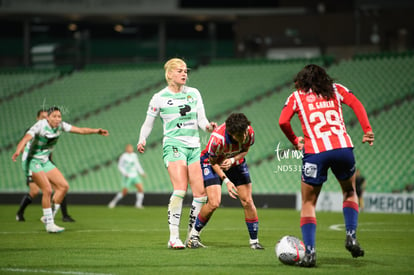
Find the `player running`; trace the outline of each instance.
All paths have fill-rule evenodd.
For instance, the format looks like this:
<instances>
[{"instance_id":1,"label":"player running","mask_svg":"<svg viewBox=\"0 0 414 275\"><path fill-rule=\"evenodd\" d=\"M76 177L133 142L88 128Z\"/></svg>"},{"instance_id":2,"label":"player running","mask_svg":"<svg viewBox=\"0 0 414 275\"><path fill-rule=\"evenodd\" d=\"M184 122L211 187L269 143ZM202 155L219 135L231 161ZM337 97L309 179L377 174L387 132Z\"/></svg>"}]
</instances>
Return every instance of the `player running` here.
<instances>
[{"instance_id":1,"label":"player running","mask_svg":"<svg viewBox=\"0 0 414 275\"><path fill-rule=\"evenodd\" d=\"M165 76L168 86L163 89L154 95L150 102L145 121L141 128L137 149L140 153L144 153L145 149L146 141L152 130L155 119L159 116L162 120L164 132L163 145L163 159L168 171L171 182L173 186L173 191L168 206L168 220L170 232L170 238L168 242L168 247L175 249L184 249L185 247L179 236L179 226L181 217L183 201L189 182L193 194L193 198L189 220L189 229L191 229L196 217L202 206L207 200L202 181L201 168L199 164L200 148L200 141L198 127L203 130L211 132L217 127L216 123L207 120L201 95L197 89L186 86L187 76L188 71L186 63L182 60L178 58L172 58L164 64Z\"/></svg>"},{"instance_id":2,"label":"player running","mask_svg":"<svg viewBox=\"0 0 414 275\"><path fill-rule=\"evenodd\" d=\"M16 161L17 157L24 151L22 158L22 168L27 175L31 171L33 180L39 187L42 191L42 205L44 218L42 217L46 227L46 231L50 233L56 233L64 231L64 228L57 226L54 222L54 216L59 209L61 203L69 188L67 181L61 173L50 160L50 155L54 149L60 135L64 132L68 132L80 134L99 134L104 136L108 136L108 131L103 129L83 128L76 127L62 121L61 112L58 107L51 107L48 111L48 115L46 119L39 120L30 128L18 144L15 152L12 157L12 161ZM55 191L53 198L54 208L53 213L51 206L52 186Z\"/></svg>"},{"instance_id":3,"label":"player running","mask_svg":"<svg viewBox=\"0 0 414 275\"><path fill-rule=\"evenodd\" d=\"M118 169L122 175L122 185L123 187L121 192L117 193L115 197L111 201L108 206L110 208L114 208L121 199L127 195L129 189L134 185L137 190L136 197L136 201L135 208L143 208L144 192L143 187L142 180L141 176L145 178L145 173L140 163L137 155L134 151L134 147L130 144L127 144L125 148L125 152L121 155L118 161Z\"/></svg>"},{"instance_id":4,"label":"player running","mask_svg":"<svg viewBox=\"0 0 414 275\"><path fill-rule=\"evenodd\" d=\"M304 149L301 186L302 202L300 222L303 240L306 247L305 257L300 265L306 267L314 267L316 263L315 239L316 231L316 218L315 207L323 184L327 178L327 171L330 167L341 186L343 194L343 213L346 230L345 248L351 252L353 257L359 257L364 255L364 251L360 246L356 237L359 210L358 199L355 188L355 161L353 151L353 144L350 137L346 131L341 104L343 103L351 107L358 119L364 133L362 141L373 145L374 137L364 106L347 88L334 82L322 67L312 64L304 67L297 75L294 80L296 91L289 96L279 118L279 125L287 137L298 151ZM296 112L301 122L304 138L296 135L292 129L290 121Z\"/></svg>"},{"instance_id":5,"label":"player running","mask_svg":"<svg viewBox=\"0 0 414 275\"><path fill-rule=\"evenodd\" d=\"M200 240L200 232L206 225L216 209L220 206L221 200L221 185L225 183L230 196L235 199L239 198L245 214L245 220L250 237L250 247L253 249L263 249L262 245L259 243L258 236L259 223L256 208L252 196L252 186L249 171L245 159L250 147L254 144L255 136L254 131L249 121L245 115L241 113L234 113L227 118L224 124L220 125L211 135L206 148L202 151L200 160L208 199L207 203L203 206L190 233L190 238L187 244L187 248L194 248L205 247Z\"/></svg>"}]
</instances>

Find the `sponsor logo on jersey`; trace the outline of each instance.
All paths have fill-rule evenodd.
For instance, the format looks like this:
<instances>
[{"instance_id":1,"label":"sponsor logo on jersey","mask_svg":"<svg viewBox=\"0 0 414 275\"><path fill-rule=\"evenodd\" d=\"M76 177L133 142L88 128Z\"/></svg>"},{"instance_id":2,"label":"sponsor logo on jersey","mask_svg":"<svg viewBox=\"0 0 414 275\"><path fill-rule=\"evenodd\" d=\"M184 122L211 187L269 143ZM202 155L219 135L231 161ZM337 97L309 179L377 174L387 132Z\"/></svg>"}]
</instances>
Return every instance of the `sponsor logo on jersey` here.
<instances>
[{"instance_id":1,"label":"sponsor logo on jersey","mask_svg":"<svg viewBox=\"0 0 414 275\"><path fill-rule=\"evenodd\" d=\"M306 96L306 101L309 103L311 103L315 101L316 100L316 96L314 94L310 94Z\"/></svg>"}]
</instances>

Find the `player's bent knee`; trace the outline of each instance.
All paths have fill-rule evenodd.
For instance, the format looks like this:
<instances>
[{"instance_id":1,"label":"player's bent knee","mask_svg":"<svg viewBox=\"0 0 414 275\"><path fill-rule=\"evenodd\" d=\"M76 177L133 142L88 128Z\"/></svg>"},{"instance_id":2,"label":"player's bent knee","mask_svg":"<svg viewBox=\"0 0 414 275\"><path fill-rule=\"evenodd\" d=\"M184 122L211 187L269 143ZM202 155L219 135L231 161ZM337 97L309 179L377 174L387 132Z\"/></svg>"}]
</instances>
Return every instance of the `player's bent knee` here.
<instances>
[{"instance_id":1,"label":"player's bent knee","mask_svg":"<svg viewBox=\"0 0 414 275\"><path fill-rule=\"evenodd\" d=\"M213 210L213 211L219 207L221 202L220 200L208 200L208 202L207 203L211 210Z\"/></svg>"},{"instance_id":2,"label":"player's bent knee","mask_svg":"<svg viewBox=\"0 0 414 275\"><path fill-rule=\"evenodd\" d=\"M51 187L46 187L48 188L43 188L42 191L43 196L51 197L52 196L52 192L53 192Z\"/></svg>"},{"instance_id":3,"label":"player's bent knee","mask_svg":"<svg viewBox=\"0 0 414 275\"><path fill-rule=\"evenodd\" d=\"M241 202L242 206L246 209L254 208L255 207L254 204L253 199L249 199L243 200L242 198Z\"/></svg>"}]
</instances>

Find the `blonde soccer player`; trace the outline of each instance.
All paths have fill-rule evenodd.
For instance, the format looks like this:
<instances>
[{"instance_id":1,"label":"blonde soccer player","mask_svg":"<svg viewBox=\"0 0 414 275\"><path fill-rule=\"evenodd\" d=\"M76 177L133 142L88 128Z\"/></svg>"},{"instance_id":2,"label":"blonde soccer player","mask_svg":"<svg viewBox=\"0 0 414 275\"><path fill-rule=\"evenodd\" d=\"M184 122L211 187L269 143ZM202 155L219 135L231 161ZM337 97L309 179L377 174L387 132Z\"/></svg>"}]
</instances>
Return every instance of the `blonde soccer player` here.
<instances>
[{"instance_id":1,"label":"blonde soccer player","mask_svg":"<svg viewBox=\"0 0 414 275\"><path fill-rule=\"evenodd\" d=\"M168 207L168 219L170 235L167 247L174 249L185 249L184 245L180 238L179 231L183 201L189 182L193 195L188 229L191 229L200 209L207 199L205 192L199 159L200 151L200 141L198 128L211 132L218 125L207 120L201 94L196 88L186 86L188 75L188 69L186 64L182 59L174 58L167 61L164 66L167 86L153 96L149 104L146 118L141 128L137 149L142 154L145 150L146 140L151 132L156 118L161 117L164 132L163 143L163 157L173 188Z\"/></svg>"}]
</instances>

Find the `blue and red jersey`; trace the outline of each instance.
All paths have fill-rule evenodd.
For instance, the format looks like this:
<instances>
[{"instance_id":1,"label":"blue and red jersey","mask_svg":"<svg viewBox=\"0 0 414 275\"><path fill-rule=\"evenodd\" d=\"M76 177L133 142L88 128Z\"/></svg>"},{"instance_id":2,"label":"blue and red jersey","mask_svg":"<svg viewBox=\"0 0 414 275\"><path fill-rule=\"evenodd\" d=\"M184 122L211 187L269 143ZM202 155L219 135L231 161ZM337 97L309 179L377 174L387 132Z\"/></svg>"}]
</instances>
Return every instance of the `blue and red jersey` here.
<instances>
[{"instance_id":1,"label":"blue and red jersey","mask_svg":"<svg viewBox=\"0 0 414 275\"><path fill-rule=\"evenodd\" d=\"M217 158L216 163L220 164L226 159L233 157L242 152L246 152L254 143L255 138L255 134L253 129L249 124L248 129L248 133L246 138L244 142L240 143L231 137L226 130L226 126L223 122L223 124L216 128L211 135L207 145L205 149L201 153L201 163L209 164L209 157ZM232 166L238 165L244 162L245 160L244 158L235 162Z\"/></svg>"},{"instance_id":2,"label":"blue and red jersey","mask_svg":"<svg viewBox=\"0 0 414 275\"><path fill-rule=\"evenodd\" d=\"M294 114L297 113L301 123L305 141L304 146L305 153L318 153L335 149L344 148L352 148L353 144L351 139L346 130L343 117L342 106L342 102L352 108L358 119L364 132L365 133L372 130L364 107L358 99L344 86L335 83L333 87L334 89L334 95L332 99L327 99L319 96L311 90L307 92L299 90L292 93L287 100L280 116L279 123L281 128L290 141L295 145L298 143L298 139L291 126L290 121Z\"/></svg>"}]
</instances>

